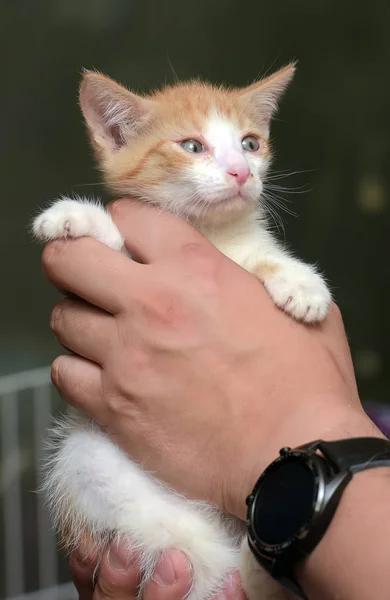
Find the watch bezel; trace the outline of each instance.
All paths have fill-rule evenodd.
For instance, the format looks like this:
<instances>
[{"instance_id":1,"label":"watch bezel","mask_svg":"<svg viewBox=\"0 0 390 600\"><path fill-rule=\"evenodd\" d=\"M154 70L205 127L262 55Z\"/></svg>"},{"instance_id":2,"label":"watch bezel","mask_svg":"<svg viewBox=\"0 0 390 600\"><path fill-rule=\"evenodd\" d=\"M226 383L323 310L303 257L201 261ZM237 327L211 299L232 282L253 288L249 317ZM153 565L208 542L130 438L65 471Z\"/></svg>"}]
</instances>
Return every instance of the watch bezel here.
<instances>
[{"instance_id":1,"label":"watch bezel","mask_svg":"<svg viewBox=\"0 0 390 600\"><path fill-rule=\"evenodd\" d=\"M248 531L250 537L251 543L257 551L269 558L276 557L281 554L285 554L290 547L297 547L298 544L303 544L313 525L317 519L321 517L326 497L326 486L329 480L330 475L328 463L319 455L314 452L303 451L298 449L289 449L285 448L280 451L280 456L267 467L257 482L251 495L248 499L247 521ZM256 506L263 483L268 474L281 464L290 461L291 459L296 460L305 464L312 474L314 487L313 492L313 499L310 513L308 517L296 533L281 543L275 544L270 544L265 542L257 534L254 527L254 515L256 510Z\"/></svg>"}]
</instances>

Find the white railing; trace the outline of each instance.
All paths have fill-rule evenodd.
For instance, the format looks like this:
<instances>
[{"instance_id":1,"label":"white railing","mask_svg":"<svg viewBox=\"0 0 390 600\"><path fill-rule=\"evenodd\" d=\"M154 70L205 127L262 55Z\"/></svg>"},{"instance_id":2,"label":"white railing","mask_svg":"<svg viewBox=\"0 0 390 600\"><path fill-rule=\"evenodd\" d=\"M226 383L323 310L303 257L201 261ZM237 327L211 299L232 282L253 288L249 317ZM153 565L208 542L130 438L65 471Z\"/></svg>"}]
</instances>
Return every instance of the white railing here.
<instances>
[{"instance_id":1,"label":"white railing","mask_svg":"<svg viewBox=\"0 0 390 600\"><path fill-rule=\"evenodd\" d=\"M0 551L5 556L0 558L0 597L9 600L72 600L77 597L72 583L60 583L59 570L59 562L55 539L42 499L34 493L40 483L40 466L42 443L52 415L58 405L58 399L52 390L49 368L41 368L0 377ZM35 591L31 591L31 580L37 582ZM32 481L36 482L32 490L30 486ZM28 508L26 516L24 507Z\"/></svg>"}]
</instances>

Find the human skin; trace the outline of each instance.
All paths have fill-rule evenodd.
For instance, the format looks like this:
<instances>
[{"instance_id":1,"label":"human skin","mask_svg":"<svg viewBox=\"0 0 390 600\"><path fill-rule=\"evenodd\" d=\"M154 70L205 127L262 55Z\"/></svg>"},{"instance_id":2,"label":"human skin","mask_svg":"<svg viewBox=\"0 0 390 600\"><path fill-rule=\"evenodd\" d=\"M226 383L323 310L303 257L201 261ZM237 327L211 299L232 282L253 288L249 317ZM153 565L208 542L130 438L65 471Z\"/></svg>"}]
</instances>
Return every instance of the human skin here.
<instances>
[{"instance_id":1,"label":"human skin","mask_svg":"<svg viewBox=\"0 0 390 600\"><path fill-rule=\"evenodd\" d=\"M52 313L51 325L60 342L76 354L60 356L53 364L52 377L63 398L72 405L89 413L123 449L185 495L210 501L226 512L242 518L245 512L244 499L265 467L274 459L281 447L298 445L318 438L333 439L358 435L381 435L363 411L358 394L348 345L339 311L333 304L324 322L314 327L308 327L294 321L274 306L267 293L256 279L224 256L187 223L147 206L124 199L111 204L110 211L137 263L91 239L52 242L43 253L43 270L54 285L75 295L60 302ZM312 568L299 570L305 585L317 592L318 566L327 560L315 560L321 553L322 542L307 563ZM359 496L359 485L354 483L348 487ZM375 474L376 485L383 485L382 476ZM369 474L361 474L355 479L360 483ZM340 597L351 599L347 588Z\"/></svg>"},{"instance_id":2,"label":"human skin","mask_svg":"<svg viewBox=\"0 0 390 600\"><path fill-rule=\"evenodd\" d=\"M129 558L126 548L114 542L104 555L99 566L99 573L94 584L94 574L97 564L97 552L93 545L84 541L78 549L71 554L70 564L72 575L81 600L138 600L138 595L140 579L140 570L136 555ZM186 558L181 552L170 550L162 559L156 569L154 576L146 585L143 592L143 600L183 600L191 589L191 569ZM235 574L226 583L223 590L211 600L244 600L244 594L240 587L239 576Z\"/></svg>"}]
</instances>

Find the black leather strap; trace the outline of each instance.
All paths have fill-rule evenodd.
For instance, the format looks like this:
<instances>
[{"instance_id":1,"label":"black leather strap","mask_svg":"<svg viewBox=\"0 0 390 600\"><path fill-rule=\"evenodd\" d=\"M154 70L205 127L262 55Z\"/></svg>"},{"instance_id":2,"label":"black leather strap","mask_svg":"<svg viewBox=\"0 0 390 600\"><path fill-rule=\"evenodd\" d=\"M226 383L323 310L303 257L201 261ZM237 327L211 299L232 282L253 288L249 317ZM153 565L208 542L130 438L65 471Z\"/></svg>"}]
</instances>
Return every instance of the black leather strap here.
<instances>
[{"instance_id":1,"label":"black leather strap","mask_svg":"<svg viewBox=\"0 0 390 600\"><path fill-rule=\"evenodd\" d=\"M329 442L319 441L318 448L329 461L335 465L340 472L348 470L352 473L356 473L365 470L378 467L390 466L390 441L386 439L366 437L368 438L353 438Z\"/></svg>"},{"instance_id":2,"label":"black leather strap","mask_svg":"<svg viewBox=\"0 0 390 600\"><path fill-rule=\"evenodd\" d=\"M337 473L343 473L348 477L338 481L340 496L333 495L333 502L336 498L337 504L332 508L336 510L339 499L346 485L354 473L373 468L390 466L390 440L379 438L366 437L362 438L353 438L327 442L319 440L300 446L296 449L311 452L320 451L328 462L329 474L329 484ZM250 547L259 561L273 577L289 589L294 591L296 595L304 600L308 600L296 581L294 575L294 566L298 560L292 558L292 552L294 548L284 554L272 559L261 554L249 536ZM326 526L323 530L312 532L314 543L309 551L313 549L326 531ZM302 547L294 550L297 552L296 557L302 558ZM328 511L328 518L330 523L332 517ZM306 538L309 543L310 530ZM305 553L309 546L306 545Z\"/></svg>"},{"instance_id":3,"label":"black leather strap","mask_svg":"<svg viewBox=\"0 0 390 600\"><path fill-rule=\"evenodd\" d=\"M296 581L292 569L288 567L285 574L281 577L275 571L275 559L264 555L259 552L256 546L253 542L250 536L248 536L248 540L249 548L263 567L282 585L293 592L299 598L303 600L309 600ZM284 570L284 564L289 563L288 556L283 556L282 561L278 561L278 570Z\"/></svg>"}]
</instances>

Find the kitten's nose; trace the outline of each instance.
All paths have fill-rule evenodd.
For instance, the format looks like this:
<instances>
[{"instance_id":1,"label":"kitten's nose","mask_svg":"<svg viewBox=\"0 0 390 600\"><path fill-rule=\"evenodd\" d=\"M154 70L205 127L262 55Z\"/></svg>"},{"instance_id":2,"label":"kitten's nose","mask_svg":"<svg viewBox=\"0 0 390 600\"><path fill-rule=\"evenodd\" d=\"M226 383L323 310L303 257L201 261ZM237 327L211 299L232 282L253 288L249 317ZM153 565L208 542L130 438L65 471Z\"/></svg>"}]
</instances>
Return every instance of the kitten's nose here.
<instances>
[{"instance_id":1,"label":"kitten's nose","mask_svg":"<svg viewBox=\"0 0 390 600\"><path fill-rule=\"evenodd\" d=\"M228 174L236 178L238 185L243 185L246 181L248 178L250 174L250 170L248 166L246 165L237 165L235 166L231 166L228 170Z\"/></svg>"}]
</instances>

